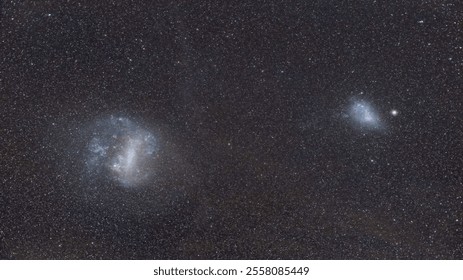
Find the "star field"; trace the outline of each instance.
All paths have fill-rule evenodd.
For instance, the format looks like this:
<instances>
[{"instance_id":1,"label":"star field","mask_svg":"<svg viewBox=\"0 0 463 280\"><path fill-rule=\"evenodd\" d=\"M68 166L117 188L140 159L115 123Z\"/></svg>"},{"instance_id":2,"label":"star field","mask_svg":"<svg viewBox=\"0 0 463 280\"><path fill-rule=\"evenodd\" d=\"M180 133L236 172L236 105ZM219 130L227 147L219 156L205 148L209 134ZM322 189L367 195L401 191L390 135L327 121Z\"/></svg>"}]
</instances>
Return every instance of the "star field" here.
<instances>
[{"instance_id":1,"label":"star field","mask_svg":"<svg viewBox=\"0 0 463 280\"><path fill-rule=\"evenodd\" d=\"M463 255L463 133L462 122L463 14L459 0L410 1L226 1L56 1L44 1L5 1L0 4L0 127L1 131L0 258L5 259L461 259Z\"/></svg>"}]
</instances>

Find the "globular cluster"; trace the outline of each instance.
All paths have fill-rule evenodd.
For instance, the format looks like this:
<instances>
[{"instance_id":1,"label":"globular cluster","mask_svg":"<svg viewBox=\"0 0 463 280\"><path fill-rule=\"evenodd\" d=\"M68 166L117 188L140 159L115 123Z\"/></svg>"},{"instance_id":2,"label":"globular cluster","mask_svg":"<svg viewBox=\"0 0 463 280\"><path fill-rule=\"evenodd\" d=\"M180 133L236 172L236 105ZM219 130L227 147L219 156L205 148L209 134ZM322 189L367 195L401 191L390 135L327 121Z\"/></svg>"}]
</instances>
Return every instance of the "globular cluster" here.
<instances>
[{"instance_id":1,"label":"globular cluster","mask_svg":"<svg viewBox=\"0 0 463 280\"><path fill-rule=\"evenodd\" d=\"M463 148L462 110L463 38L461 0L427 1L197 1L27 0L23 1L1 1L0 14L0 259L463 259L463 185L461 152Z\"/></svg>"}]
</instances>

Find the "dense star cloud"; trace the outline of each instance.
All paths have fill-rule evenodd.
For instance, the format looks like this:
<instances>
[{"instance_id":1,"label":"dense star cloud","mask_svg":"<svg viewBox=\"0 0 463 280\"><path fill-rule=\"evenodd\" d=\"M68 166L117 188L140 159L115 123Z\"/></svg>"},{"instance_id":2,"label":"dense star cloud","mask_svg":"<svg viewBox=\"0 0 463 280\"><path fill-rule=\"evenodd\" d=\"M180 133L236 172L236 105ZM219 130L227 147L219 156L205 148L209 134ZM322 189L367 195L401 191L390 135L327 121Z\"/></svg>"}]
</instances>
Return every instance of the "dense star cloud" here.
<instances>
[{"instance_id":1,"label":"dense star cloud","mask_svg":"<svg viewBox=\"0 0 463 280\"><path fill-rule=\"evenodd\" d=\"M283 259L454 259L463 257L463 186L461 153L463 134L461 117L463 18L459 1L223 1L28 1L4 1L0 6L0 142L0 257L6 259L226 259L234 258Z\"/></svg>"}]
</instances>

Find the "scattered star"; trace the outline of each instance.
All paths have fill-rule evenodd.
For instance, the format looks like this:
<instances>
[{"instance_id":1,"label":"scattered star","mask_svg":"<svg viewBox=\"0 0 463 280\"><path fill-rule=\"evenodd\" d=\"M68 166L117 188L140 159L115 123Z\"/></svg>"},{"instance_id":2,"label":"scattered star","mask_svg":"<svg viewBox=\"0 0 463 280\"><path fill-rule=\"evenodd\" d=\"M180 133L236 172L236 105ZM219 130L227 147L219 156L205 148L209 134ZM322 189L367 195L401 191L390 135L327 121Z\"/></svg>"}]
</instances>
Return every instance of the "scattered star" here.
<instances>
[{"instance_id":1,"label":"scattered star","mask_svg":"<svg viewBox=\"0 0 463 280\"><path fill-rule=\"evenodd\" d=\"M0 22L1 182L0 259L463 259L462 211L463 205L461 112L463 31L460 1L273 1L235 1L223 5L210 1L2 1Z\"/></svg>"}]
</instances>

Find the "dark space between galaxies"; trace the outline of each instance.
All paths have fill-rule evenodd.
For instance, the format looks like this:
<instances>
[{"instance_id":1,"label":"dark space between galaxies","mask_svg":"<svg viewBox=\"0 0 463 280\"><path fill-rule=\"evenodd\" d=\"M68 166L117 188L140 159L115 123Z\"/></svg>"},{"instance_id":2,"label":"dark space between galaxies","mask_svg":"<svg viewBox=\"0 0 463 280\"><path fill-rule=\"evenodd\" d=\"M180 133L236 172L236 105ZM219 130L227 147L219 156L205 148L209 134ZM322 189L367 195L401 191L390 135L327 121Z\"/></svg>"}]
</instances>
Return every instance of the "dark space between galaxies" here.
<instances>
[{"instance_id":1,"label":"dark space between galaxies","mask_svg":"<svg viewBox=\"0 0 463 280\"><path fill-rule=\"evenodd\" d=\"M463 253L462 107L463 7L459 1L104 1L1 1L0 56L1 135L0 259L462 259Z\"/></svg>"}]
</instances>

